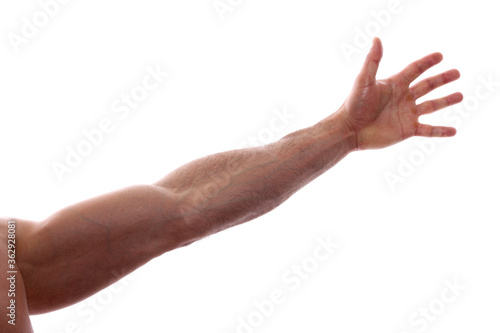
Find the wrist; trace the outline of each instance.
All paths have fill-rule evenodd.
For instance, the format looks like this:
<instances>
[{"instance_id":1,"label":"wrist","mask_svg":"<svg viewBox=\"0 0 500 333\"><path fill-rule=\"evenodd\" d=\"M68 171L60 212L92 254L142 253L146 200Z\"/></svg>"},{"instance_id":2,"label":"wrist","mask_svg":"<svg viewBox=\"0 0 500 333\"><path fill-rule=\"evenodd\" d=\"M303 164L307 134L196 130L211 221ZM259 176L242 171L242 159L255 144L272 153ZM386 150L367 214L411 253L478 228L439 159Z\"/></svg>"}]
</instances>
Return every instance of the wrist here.
<instances>
[{"instance_id":1,"label":"wrist","mask_svg":"<svg viewBox=\"0 0 500 333\"><path fill-rule=\"evenodd\" d=\"M320 122L328 133L335 141L339 140L345 145L345 149L349 152L352 152L358 150L357 134L349 121L345 116L343 106L337 111Z\"/></svg>"}]
</instances>

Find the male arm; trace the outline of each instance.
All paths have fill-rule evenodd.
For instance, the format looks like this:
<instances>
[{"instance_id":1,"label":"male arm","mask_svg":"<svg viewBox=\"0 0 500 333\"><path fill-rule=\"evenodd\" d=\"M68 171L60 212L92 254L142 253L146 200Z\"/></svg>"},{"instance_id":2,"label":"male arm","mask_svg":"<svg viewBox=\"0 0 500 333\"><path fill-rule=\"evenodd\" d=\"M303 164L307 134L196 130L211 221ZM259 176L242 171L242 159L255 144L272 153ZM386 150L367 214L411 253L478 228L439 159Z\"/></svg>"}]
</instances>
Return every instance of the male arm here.
<instances>
[{"instance_id":1,"label":"male arm","mask_svg":"<svg viewBox=\"0 0 500 333\"><path fill-rule=\"evenodd\" d=\"M377 81L375 77L382 54L382 45L376 38L350 95L338 111L314 125L287 135L277 142L265 146L225 152L198 159L179 168L154 184L131 187L76 204L62 210L33 227L22 236L18 258L26 289L29 311L33 314L51 311L73 304L99 291L154 258L168 251L191 243L209 235L253 219L275 208L308 183L332 167L351 151L386 147L415 135L447 137L456 134L453 128L425 125L418 123L418 117L461 101L462 95L458 93L417 105L415 101L434 89L459 77L458 71L452 70L409 86L423 72L441 61L442 55L435 53L416 61L399 73L385 80Z\"/></svg>"}]
</instances>

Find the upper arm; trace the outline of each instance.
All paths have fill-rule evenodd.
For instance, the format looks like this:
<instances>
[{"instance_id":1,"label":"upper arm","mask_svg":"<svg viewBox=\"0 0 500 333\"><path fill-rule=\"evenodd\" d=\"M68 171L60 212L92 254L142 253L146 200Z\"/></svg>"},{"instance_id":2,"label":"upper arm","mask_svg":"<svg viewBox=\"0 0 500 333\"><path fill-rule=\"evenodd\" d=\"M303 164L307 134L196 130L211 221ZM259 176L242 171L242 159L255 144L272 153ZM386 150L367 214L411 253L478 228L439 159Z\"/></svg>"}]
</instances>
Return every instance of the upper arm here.
<instances>
[{"instance_id":1,"label":"upper arm","mask_svg":"<svg viewBox=\"0 0 500 333\"><path fill-rule=\"evenodd\" d=\"M44 220L32 237L29 248L23 256L23 263L26 287L31 313L39 313L51 311L73 304L86 298L115 282L149 261L165 252L183 245L185 241L182 226L182 219L177 212L175 195L164 189L153 185L139 185L129 187L75 204L63 209Z\"/></svg>"}]
</instances>

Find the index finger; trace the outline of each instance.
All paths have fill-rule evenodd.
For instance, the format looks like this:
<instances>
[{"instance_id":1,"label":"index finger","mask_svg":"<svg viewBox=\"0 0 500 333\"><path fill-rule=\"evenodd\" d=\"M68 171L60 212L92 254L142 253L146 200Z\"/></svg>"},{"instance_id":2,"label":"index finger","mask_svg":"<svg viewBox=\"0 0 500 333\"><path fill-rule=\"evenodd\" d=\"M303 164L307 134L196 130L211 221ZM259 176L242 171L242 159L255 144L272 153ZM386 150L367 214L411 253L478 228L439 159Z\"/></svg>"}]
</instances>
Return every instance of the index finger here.
<instances>
[{"instance_id":1,"label":"index finger","mask_svg":"<svg viewBox=\"0 0 500 333\"><path fill-rule=\"evenodd\" d=\"M408 81L408 85L417 78L428 69L442 61L443 57L442 53L437 52L426 56L412 63L405 68L399 73Z\"/></svg>"}]
</instances>

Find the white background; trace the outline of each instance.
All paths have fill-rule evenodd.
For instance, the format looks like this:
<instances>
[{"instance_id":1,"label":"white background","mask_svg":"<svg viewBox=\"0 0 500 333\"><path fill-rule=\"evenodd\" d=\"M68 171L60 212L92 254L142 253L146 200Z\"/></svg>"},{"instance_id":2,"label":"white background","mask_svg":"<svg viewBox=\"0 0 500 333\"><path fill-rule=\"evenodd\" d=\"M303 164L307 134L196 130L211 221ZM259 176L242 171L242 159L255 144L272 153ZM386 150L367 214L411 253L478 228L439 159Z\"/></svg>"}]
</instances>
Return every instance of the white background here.
<instances>
[{"instance_id":1,"label":"white background","mask_svg":"<svg viewBox=\"0 0 500 333\"><path fill-rule=\"evenodd\" d=\"M276 140L294 130L309 126L335 111L345 99L369 47L356 35L359 30L375 31L385 47L378 78L394 74L411 62L435 50L444 53L444 61L424 75L429 76L455 67L461 71L462 79L429 95L433 98L461 90L469 105L421 119L428 123L457 126L458 136L433 145L416 137L384 150L353 153L268 215L158 258L132 274L125 284L92 298L99 306L92 317L80 312L91 309L86 302L57 312L31 317L36 332L238 332L239 316L248 322L248 317L259 318L254 302L269 299L274 288L282 291L287 299L260 323L239 332L491 332L499 330L500 295L498 187L497 130L500 86L491 93L481 85L481 77L499 82L498 12L491 1L399 1L398 11L378 24L373 14L389 8L391 1L277 1L252 0L232 1L232 10L220 16L210 0L198 1L69 1L31 38L16 51L8 37L21 32L25 21L42 10L38 1L1 2L0 85L0 214L38 221L71 203L129 185L152 182L193 158L234 148L266 130L274 116L273 110L286 108L297 116L275 135ZM114 120L114 130L60 182L51 164L65 161L66 146L75 147L84 137L81 131L96 128L104 117ZM141 82L148 66L170 72L168 78L122 121L112 110L112 102ZM317 238L338 240L342 245L307 278L295 292L283 278L292 266L307 262L318 245ZM447 279L468 287L440 310L440 298ZM409 322L415 311L432 305L439 314L425 326ZM392 189L385 178L388 172L401 176L402 162L413 158L407 173ZM359 51L347 58L340 47L347 43Z\"/></svg>"}]
</instances>

